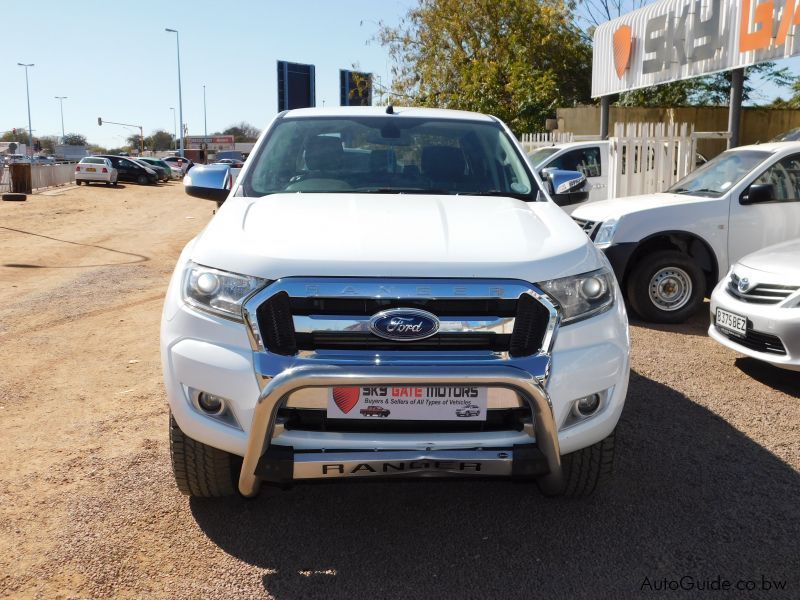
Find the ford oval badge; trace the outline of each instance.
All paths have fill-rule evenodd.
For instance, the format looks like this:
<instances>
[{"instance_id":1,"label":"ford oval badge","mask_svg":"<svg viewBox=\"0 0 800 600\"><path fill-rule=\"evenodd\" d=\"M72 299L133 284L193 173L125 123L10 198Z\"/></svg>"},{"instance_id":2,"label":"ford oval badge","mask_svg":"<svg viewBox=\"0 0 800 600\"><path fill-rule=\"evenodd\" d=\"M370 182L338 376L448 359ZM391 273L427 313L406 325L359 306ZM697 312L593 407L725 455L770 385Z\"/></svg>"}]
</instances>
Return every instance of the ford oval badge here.
<instances>
[{"instance_id":1,"label":"ford oval badge","mask_svg":"<svg viewBox=\"0 0 800 600\"><path fill-rule=\"evenodd\" d=\"M439 328L439 321L436 316L423 310L407 308L399 308L382 311L372 316L369 323L370 331L380 337L395 341L414 341L424 339L436 334Z\"/></svg>"}]
</instances>

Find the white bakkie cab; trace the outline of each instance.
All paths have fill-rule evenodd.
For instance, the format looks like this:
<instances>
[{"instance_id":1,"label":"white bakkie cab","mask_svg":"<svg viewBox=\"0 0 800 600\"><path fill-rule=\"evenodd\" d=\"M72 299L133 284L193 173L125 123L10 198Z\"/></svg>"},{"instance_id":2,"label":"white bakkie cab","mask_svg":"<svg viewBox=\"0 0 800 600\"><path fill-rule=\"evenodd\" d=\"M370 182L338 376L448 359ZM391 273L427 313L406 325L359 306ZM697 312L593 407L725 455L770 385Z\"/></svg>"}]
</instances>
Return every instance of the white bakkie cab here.
<instances>
[{"instance_id":1,"label":"white bakkie cab","mask_svg":"<svg viewBox=\"0 0 800 600\"><path fill-rule=\"evenodd\" d=\"M716 284L739 258L764 247L800 236L800 142L781 142L739 147L725 152L697 169L663 193L629 197L580 205L571 214L598 247L605 251L630 306L645 320L666 323L683 322L697 310Z\"/></svg>"}]
</instances>

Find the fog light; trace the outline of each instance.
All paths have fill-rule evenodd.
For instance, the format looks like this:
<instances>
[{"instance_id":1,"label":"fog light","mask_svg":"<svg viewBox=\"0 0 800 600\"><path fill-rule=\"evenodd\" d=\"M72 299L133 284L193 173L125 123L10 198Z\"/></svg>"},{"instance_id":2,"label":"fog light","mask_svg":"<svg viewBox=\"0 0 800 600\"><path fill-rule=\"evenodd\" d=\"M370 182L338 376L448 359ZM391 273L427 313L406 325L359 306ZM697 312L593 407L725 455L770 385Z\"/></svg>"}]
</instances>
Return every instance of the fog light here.
<instances>
[{"instance_id":1,"label":"fog light","mask_svg":"<svg viewBox=\"0 0 800 600\"><path fill-rule=\"evenodd\" d=\"M600 395L596 393L585 397L579 398L575 403L575 409L578 415L584 417L590 416L596 412L600 405Z\"/></svg>"},{"instance_id":2,"label":"fog light","mask_svg":"<svg viewBox=\"0 0 800 600\"><path fill-rule=\"evenodd\" d=\"M205 412L212 415L219 415L223 413L225 409L225 402L223 398L206 392L201 392L197 398L197 402L200 408Z\"/></svg>"}]
</instances>

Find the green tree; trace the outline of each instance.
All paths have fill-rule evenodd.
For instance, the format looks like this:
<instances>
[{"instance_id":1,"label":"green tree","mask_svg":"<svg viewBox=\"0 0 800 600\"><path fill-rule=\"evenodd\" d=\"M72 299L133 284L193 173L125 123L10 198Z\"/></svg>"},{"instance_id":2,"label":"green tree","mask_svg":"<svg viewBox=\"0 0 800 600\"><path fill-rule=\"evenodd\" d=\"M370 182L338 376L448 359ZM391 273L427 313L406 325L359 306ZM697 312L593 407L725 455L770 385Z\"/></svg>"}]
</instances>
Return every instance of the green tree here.
<instances>
[{"instance_id":1,"label":"green tree","mask_svg":"<svg viewBox=\"0 0 800 600\"><path fill-rule=\"evenodd\" d=\"M150 141L146 144L151 150L158 151L169 150L172 146L173 139L171 134L163 130L160 129L153 132L153 133L145 139Z\"/></svg>"},{"instance_id":2,"label":"green tree","mask_svg":"<svg viewBox=\"0 0 800 600\"><path fill-rule=\"evenodd\" d=\"M772 102L771 106L775 108L800 109L800 79L796 79L791 87L792 95L788 100L784 100L783 98L779 97Z\"/></svg>"},{"instance_id":3,"label":"green tree","mask_svg":"<svg viewBox=\"0 0 800 600\"><path fill-rule=\"evenodd\" d=\"M76 145L80 146L88 144L87 143L86 137L80 134L74 133L70 133L63 136L62 143L66 145Z\"/></svg>"},{"instance_id":4,"label":"green tree","mask_svg":"<svg viewBox=\"0 0 800 600\"><path fill-rule=\"evenodd\" d=\"M43 136L39 138L42 151L49 155L54 153L55 146L58 142L58 138L55 136Z\"/></svg>"},{"instance_id":5,"label":"green tree","mask_svg":"<svg viewBox=\"0 0 800 600\"><path fill-rule=\"evenodd\" d=\"M141 138L139 134L130 134L126 139L127 144L132 148L136 150L140 150ZM145 147L149 147L147 140L147 137L144 142Z\"/></svg>"},{"instance_id":6,"label":"green tree","mask_svg":"<svg viewBox=\"0 0 800 600\"><path fill-rule=\"evenodd\" d=\"M13 129L2 133L0 136L0 142L12 142L27 143L28 137L28 132L27 127L17 127L15 134Z\"/></svg>"},{"instance_id":7,"label":"green tree","mask_svg":"<svg viewBox=\"0 0 800 600\"><path fill-rule=\"evenodd\" d=\"M234 135L234 142L255 142L260 134L260 130L246 122L241 122L230 126L221 132L216 132L211 135Z\"/></svg>"},{"instance_id":8,"label":"green tree","mask_svg":"<svg viewBox=\"0 0 800 600\"><path fill-rule=\"evenodd\" d=\"M570 3L559 0L419 0L419 4L410 10L396 28L380 23L377 39L388 48L393 64L392 93L406 102L426 106L472 110L493 114L504 120L517 133L542 129L546 118L553 116L556 107L589 101L591 48L575 25Z\"/></svg>"}]
</instances>

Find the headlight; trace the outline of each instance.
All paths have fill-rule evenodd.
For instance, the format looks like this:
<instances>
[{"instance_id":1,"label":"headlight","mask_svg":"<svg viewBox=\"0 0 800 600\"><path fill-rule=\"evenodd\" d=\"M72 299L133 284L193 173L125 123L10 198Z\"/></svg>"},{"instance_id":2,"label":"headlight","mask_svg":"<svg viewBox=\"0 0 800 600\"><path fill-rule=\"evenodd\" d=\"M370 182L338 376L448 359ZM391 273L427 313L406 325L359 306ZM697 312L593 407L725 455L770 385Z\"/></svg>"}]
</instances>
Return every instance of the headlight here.
<instances>
[{"instance_id":1,"label":"headlight","mask_svg":"<svg viewBox=\"0 0 800 600\"><path fill-rule=\"evenodd\" d=\"M610 246L618 224L618 219L609 219L600 225L594 239L595 246L602 248Z\"/></svg>"},{"instance_id":2,"label":"headlight","mask_svg":"<svg viewBox=\"0 0 800 600\"><path fill-rule=\"evenodd\" d=\"M540 288L559 303L562 315L562 324L566 324L579 321L594 316L610 309L614 301L614 289L615 281L613 273L604 268L580 275L551 280L539 283Z\"/></svg>"},{"instance_id":3,"label":"headlight","mask_svg":"<svg viewBox=\"0 0 800 600\"><path fill-rule=\"evenodd\" d=\"M182 295L185 302L201 310L230 319L238 321L242 321L242 303L249 295L266 284L266 280L250 276L237 274L206 267L190 262L185 269L182 290Z\"/></svg>"}]
</instances>

